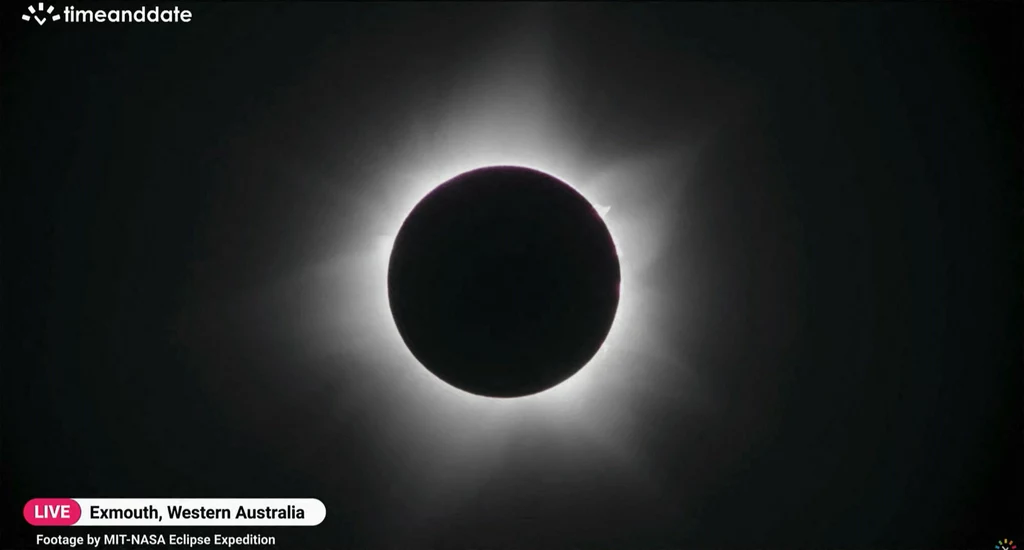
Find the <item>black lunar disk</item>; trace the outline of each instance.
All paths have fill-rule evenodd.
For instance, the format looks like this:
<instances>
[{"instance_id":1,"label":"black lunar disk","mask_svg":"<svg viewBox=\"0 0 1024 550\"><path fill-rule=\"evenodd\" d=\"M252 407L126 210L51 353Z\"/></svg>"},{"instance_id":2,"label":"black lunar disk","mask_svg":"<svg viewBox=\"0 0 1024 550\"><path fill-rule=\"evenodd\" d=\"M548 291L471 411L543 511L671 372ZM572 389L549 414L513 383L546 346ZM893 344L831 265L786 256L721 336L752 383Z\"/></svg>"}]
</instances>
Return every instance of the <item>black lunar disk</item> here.
<instances>
[{"instance_id":1,"label":"black lunar disk","mask_svg":"<svg viewBox=\"0 0 1024 550\"><path fill-rule=\"evenodd\" d=\"M600 348L612 324L619 300L620 267L611 234L592 205L566 183L534 169L501 166L482 168L459 175L436 188L413 209L398 234L390 260L388 284L391 311L403 339L416 358L435 375L455 387L474 394L493 397L517 397L541 392L568 379L585 365Z\"/></svg>"}]
</instances>

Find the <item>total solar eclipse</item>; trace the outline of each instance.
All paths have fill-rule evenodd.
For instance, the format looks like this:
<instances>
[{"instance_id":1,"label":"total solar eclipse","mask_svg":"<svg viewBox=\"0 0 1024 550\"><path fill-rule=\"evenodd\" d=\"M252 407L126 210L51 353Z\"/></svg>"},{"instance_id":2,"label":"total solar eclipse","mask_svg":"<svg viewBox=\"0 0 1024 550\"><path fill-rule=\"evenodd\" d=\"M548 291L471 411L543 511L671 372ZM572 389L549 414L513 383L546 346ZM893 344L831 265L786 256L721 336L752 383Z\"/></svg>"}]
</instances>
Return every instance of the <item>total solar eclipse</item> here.
<instances>
[{"instance_id":1,"label":"total solar eclipse","mask_svg":"<svg viewBox=\"0 0 1024 550\"><path fill-rule=\"evenodd\" d=\"M518 397L542 392L570 378L590 361L603 343L611 327L619 301L620 265L612 237L596 209L568 184L548 174L524 167L497 166L468 171L440 185L418 203L404 222L396 238L389 262L388 289L390 308L402 339L419 362L440 379L466 392L489 397Z\"/></svg>"}]
</instances>

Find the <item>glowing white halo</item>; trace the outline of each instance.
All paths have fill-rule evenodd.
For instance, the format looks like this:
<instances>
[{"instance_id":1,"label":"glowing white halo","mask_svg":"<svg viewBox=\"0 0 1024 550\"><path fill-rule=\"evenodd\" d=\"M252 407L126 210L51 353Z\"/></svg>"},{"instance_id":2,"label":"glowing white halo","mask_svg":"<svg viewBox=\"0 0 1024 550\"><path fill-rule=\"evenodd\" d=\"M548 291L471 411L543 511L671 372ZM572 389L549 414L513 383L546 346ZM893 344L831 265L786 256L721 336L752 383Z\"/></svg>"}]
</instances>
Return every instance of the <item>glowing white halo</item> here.
<instances>
[{"instance_id":1,"label":"glowing white halo","mask_svg":"<svg viewBox=\"0 0 1024 550\"><path fill-rule=\"evenodd\" d=\"M655 313L662 307L654 297L648 300L633 281L666 239L661 225L673 209L671 201L644 205L643 212L627 203L615 203L614 196L640 196L655 183L657 163L645 158L647 168L622 174L621 162L603 166L578 150L569 125L559 124L557 102L537 90L546 83L524 79L520 73L517 79L493 88L501 92L475 94L476 86L466 84L467 96L452 97L452 108L436 114L436 120L413 122L406 142L394 147L393 164L387 164L375 180L373 188L355 208L375 211L373 219L376 234L372 251L351 242L348 255L335 267L347 272L348 292L341 291L334 327L363 344L367 356L384 361L400 379L415 385L415 394L432 413L444 416L466 414L478 419L501 421L538 415L560 421L578 419L586 402L607 401L594 393L597 386L613 387L620 378L637 375L638 367L609 364L608 353L632 347L639 342L650 343L644 332L654 332L644 321L644 312ZM455 176L477 168L498 165L523 166L547 173L570 185L597 208L611 207L603 217L615 243L621 267L620 299L615 318L601 350L578 373L558 386L534 395L509 399L496 399L469 394L436 378L414 358L403 342L391 316L386 287L388 262L396 235L409 213L429 192ZM507 79L492 74L482 77L481 82L500 82ZM626 195L620 190L627 185L631 187ZM353 315L362 319L353 326Z\"/></svg>"},{"instance_id":2,"label":"glowing white halo","mask_svg":"<svg viewBox=\"0 0 1024 550\"><path fill-rule=\"evenodd\" d=\"M646 366L625 360L635 348L656 354L669 346L651 320L664 308L664 300L634 282L664 240L659 222L665 217L648 208L641 212L627 204L616 204L603 218L612 236L620 261L621 279L619 307L605 342L588 364L566 381L539 394L509 399L496 399L474 395L448 385L423 367L404 344L391 315L386 289L388 264L394 240L404 220L421 199L439 185L464 172L484 166L503 165L523 166L546 172L572 186L592 204L608 204L600 184L623 185L602 177L617 170L595 165L596 172L586 170L582 161L576 167L568 164L575 157L557 151L570 151L567 142L540 127L532 136L525 132L514 143L507 140L509 124L494 124L506 130L498 136L475 124L465 133L450 131L447 142L424 141L401 157L411 159L380 178L380 194L374 198L381 215L373 249L344 260L348 292L339 297L337 324L345 327L341 332L364 345L363 355L388 371L389 382L403 383L389 412L399 431L395 436L404 440L418 440L446 461L462 457L458 464L479 463L482 454L498 446L514 426L543 426L547 429L574 431L622 422L621 394L636 384L631 379L645 376ZM653 181L633 174L631 182L638 194ZM488 145L505 136L499 150L489 150ZM445 444L426 444L430 437ZM670 210L671 202L659 206ZM353 325L353 316L362 320Z\"/></svg>"}]
</instances>

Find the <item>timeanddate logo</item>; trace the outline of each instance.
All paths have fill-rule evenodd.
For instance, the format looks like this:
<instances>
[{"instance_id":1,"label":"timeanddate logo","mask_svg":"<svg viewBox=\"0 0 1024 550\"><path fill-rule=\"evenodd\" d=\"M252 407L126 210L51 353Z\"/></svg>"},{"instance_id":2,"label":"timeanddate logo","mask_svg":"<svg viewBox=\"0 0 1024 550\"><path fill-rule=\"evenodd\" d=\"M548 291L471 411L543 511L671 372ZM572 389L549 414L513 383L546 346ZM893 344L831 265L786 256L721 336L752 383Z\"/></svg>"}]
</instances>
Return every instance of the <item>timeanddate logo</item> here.
<instances>
[{"instance_id":1,"label":"timeanddate logo","mask_svg":"<svg viewBox=\"0 0 1024 550\"><path fill-rule=\"evenodd\" d=\"M73 6L68 6L60 10L51 5L42 2L28 6L21 20L42 26L48 22L59 22L67 24L96 23L190 23L193 16L191 10L181 9L177 6L170 8L165 8L158 6L148 7L144 6L132 9L84 9Z\"/></svg>"}]
</instances>

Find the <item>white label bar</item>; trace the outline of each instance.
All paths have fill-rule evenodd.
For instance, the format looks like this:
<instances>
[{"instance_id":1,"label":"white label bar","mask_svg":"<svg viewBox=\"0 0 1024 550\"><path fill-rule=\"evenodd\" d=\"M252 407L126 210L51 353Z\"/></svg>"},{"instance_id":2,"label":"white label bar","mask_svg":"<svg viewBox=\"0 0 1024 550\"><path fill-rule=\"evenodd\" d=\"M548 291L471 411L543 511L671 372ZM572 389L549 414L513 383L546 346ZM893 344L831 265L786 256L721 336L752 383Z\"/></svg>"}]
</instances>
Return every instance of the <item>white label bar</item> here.
<instances>
[{"instance_id":1,"label":"white label bar","mask_svg":"<svg viewBox=\"0 0 1024 550\"><path fill-rule=\"evenodd\" d=\"M69 499L34 499L25 505L25 519L35 525L116 526L317 526L326 518L326 508L320 500L308 498L298 499L106 499L73 498Z\"/></svg>"}]
</instances>

